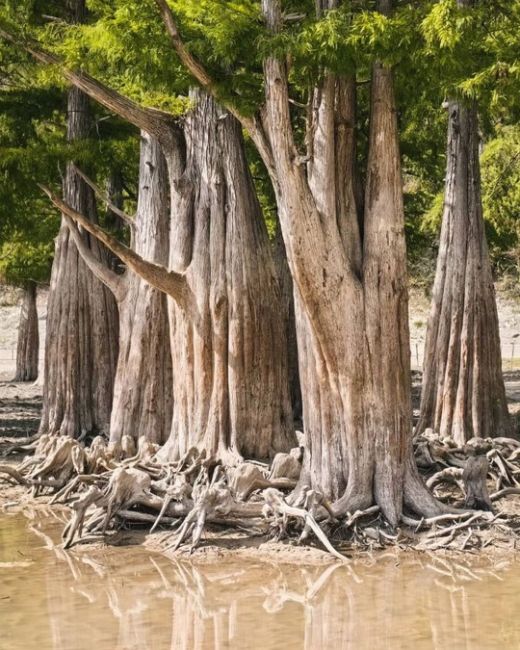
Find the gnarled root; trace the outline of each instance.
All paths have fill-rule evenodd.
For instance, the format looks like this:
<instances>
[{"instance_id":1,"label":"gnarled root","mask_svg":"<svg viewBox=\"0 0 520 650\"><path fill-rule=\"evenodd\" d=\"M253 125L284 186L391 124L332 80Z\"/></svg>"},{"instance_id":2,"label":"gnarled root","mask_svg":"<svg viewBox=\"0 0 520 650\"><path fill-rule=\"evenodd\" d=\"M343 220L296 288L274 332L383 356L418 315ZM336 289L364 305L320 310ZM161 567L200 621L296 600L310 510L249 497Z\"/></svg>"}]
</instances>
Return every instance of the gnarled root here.
<instances>
[{"instance_id":1,"label":"gnarled root","mask_svg":"<svg viewBox=\"0 0 520 650\"><path fill-rule=\"evenodd\" d=\"M438 484L445 482L454 483L463 491L464 489L462 481L464 470L458 467L447 467L437 472L426 481L426 485L432 492Z\"/></svg>"},{"instance_id":2,"label":"gnarled root","mask_svg":"<svg viewBox=\"0 0 520 650\"><path fill-rule=\"evenodd\" d=\"M7 475L11 480L13 482L17 484L26 486L28 483L27 481L20 471L14 467L10 465L4 464L0 464L0 475L3 474Z\"/></svg>"},{"instance_id":3,"label":"gnarled root","mask_svg":"<svg viewBox=\"0 0 520 650\"><path fill-rule=\"evenodd\" d=\"M230 485L233 493L239 501L246 501L254 491L272 488L283 490L291 490L295 488L297 484L297 479L284 476L277 476L273 478L271 473L267 479L261 469L255 464L246 462L228 470L228 474L230 478ZM289 456L287 453L282 456ZM279 453L277 456L283 455Z\"/></svg>"},{"instance_id":4,"label":"gnarled root","mask_svg":"<svg viewBox=\"0 0 520 650\"><path fill-rule=\"evenodd\" d=\"M489 464L487 455L490 445L484 444L478 439L474 439L466 444L468 459L463 473L463 477L466 496L465 503L466 507L473 509L494 511L494 510L489 494L486 481L489 469Z\"/></svg>"},{"instance_id":5,"label":"gnarled root","mask_svg":"<svg viewBox=\"0 0 520 650\"><path fill-rule=\"evenodd\" d=\"M73 514L70 520L65 527L62 536L64 548L69 548L72 544L77 533L80 538L82 534L84 521L87 510L94 504L101 506L105 504L106 498L103 493L98 487L94 485L89 488L85 493L79 496L70 504Z\"/></svg>"},{"instance_id":6,"label":"gnarled root","mask_svg":"<svg viewBox=\"0 0 520 650\"><path fill-rule=\"evenodd\" d=\"M200 540L208 515L216 517L229 514L233 505L233 499L225 475L217 471L213 474L213 479L208 483L207 472L203 468L193 488L193 493L194 506L185 519L180 528L175 543L170 547L173 551L177 550L191 532L192 538L190 553L195 549Z\"/></svg>"},{"instance_id":7,"label":"gnarled root","mask_svg":"<svg viewBox=\"0 0 520 650\"><path fill-rule=\"evenodd\" d=\"M312 514L302 508L297 508L286 503L281 493L273 488L270 488L264 491L264 498L265 502L264 511L264 516L278 515L284 522L284 526L288 517L295 517L303 521L313 532L329 553L343 562L349 561L347 558L334 549L327 537L314 518ZM311 497L311 503L321 505L320 498L316 494Z\"/></svg>"}]
</instances>

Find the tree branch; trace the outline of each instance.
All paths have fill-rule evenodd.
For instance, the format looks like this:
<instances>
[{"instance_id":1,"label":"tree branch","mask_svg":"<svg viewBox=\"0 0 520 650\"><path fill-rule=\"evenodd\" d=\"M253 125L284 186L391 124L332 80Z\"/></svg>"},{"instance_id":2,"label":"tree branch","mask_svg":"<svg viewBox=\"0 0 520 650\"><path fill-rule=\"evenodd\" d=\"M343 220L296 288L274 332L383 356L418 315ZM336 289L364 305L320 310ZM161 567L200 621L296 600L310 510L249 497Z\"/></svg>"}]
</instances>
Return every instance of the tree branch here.
<instances>
[{"instance_id":1,"label":"tree branch","mask_svg":"<svg viewBox=\"0 0 520 650\"><path fill-rule=\"evenodd\" d=\"M124 298L125 290L125 286L124 276L121 276L112 271L104 262L96 257L93 252L86 243L73 220L67 214L63 213L64 219L68 227L75 244L83 260L87 266L96 277L107 286L109 290L113 293L118 303Z\"/></svg>"},{"instance_id":2,"label":"tree branch","mask_svg":"<svg viewBox=\"0 0 520 650\"><path fill-rule=\"evenodd\" d=\"M104 191L80 169L73 163L74 170L85 182L103 202L105 202L111 211L118 216L128 225L133 229L135 226L135 219L119 208L111 200L107 193Z\"/></svg>"},{"instance_id":3,"label":"tree branch","mask_svg":"<svg viewBox=\"0 0 520 650\"><path fill-rule=\"evenodd\" d=\"M40 63L58 66L64 77L72 84L96 101L129 122L155 136L159 138L167 138L172 129L178 129L174 118L171 114L157 109L144 108L132 100L105 85L86 73L68 69L60 58L40 48L36 43L24 40L0 28L0 37L22 48Z\"/></svg>"},{"instance_id":4,"label":"tree branch","mask_svg":"<svg viewBox=\"0 0 520 650\"><path fill-rule=\"evenodd\" d=\"M173 45L181 61L201 86L214 96L217 94L217 90L216 83L205 69L193 56L187 49L180 37L173 14L166 0L155 0L158 8L167 30Z\"/></svg>"},{"instance_id":5,"label":"tree branch","mask_svg":"<svg viewBox=\"0 0 520 650\"><path fill-rule=\"evenodd\" d=\"M297 159L297 154L291 122L287 73L286 67L284 62L273 56L268 56L264 62L264 74L266 98L265 113L265 120L271 140L271 146L283 154L278 156L287 168L291 166L293 161ZM277 33L281 30L282 18L280 0L262 0L262 10L267 27L273 33ZM286 174L287 169L281 173Z\"/></svg>"},{"instance_id":6,"label":"tree branch","mask_svg":"<svg viewBox=\"0 0 520 650\"><path fill-rule=\"evenodd\" d=\"M201 63L189 52L180 36L174 16L166 0L155 0L173 46L184 66L204 89L218 101L235 117L248 132L260 155L274 184L277 183L275 168L269 141L260 119L246 116L241 113L233 103L224 101L219 95L217 84Z\"/></svg>"},{"instance_id":7,"label":"tree branch","mask_svg":"<svg viewBox=\"0 0 520 650\"><path fill-rule=\"evenodd\" d=\"M98 226L90 221L83 215L72 208L48 188L41 185L39 186L52 202L63 214L82 226L87 231L104 244L133 271L151 285L169 295L178 303L181 308L193 313L193 296L185 275L168 270L163 266L146 260Z\"/></svg>"}]
</instances>

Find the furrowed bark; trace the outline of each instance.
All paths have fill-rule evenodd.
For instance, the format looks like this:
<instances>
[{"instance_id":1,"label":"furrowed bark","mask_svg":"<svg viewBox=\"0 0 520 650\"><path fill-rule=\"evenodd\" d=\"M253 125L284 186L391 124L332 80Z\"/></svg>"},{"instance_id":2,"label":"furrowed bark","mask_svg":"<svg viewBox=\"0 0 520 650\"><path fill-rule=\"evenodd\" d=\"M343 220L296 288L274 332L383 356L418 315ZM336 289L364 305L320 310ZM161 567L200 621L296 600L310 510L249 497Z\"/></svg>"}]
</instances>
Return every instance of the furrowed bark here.
<instances>
[{"instance_id":1,"label":"furrowed bark","mask_svg":"<svg viewBox=\"0 0 520 650\"><path fill-rule=\"evenodd\" d=\"M93 273L111 289L117 299L119 314L119 353L115 378L114 395L110 426L110 441L118 444L125 435L135 439L142 437L157 443L163 443L170 431L172 410L172 369L166 303L166 298L162 292L154 288L132 271L126 271L124 275L117 275L90 254L89 249L84 246L80 233L69 217L65 217L70 223L71 232L83 258ZM169 207L166 164L158 142L143 132L141 138L138 208L134 224L133 246L136 252L158 263L167 264L169 229ZM92 182L82 173L83 178L92 186Z\"/></svg>"},{"instance_id":2,"label":"furrowed bark","mask_svg":"<svg viewBox=\"0 0 520 650\"><path fill-rule=\"evenodd\" d=\"M37 292L36 282L30 280L23 288L23 299L21 307L18 331L16 361L16 370L14 381L23 382L36 380L38 376L39 354L39 339L37 306L36 304Z\"/></svg>"},{"instance_id":3,"label":"furrowed bark","mask_svg":"<svg viewBox=\"0 0 520 650\"><path fill-rule=\"evenodd\" d=\"M409 343L407 316L406 258L397 126L391 72L377 63L373 69L368 173L362 241L358 219L361 209L356 203L355 152L353 131L355 103L352 80L338 79L325 71L314 93L307 134L308 156L307 179L303 174L291 130L286 69L282 62L269 56L263 65L266 85L266 122L277 171L280 221L294 282L306 441L303 481L325 492L328 498L337 499L333 511L340 514L377 503L391 524L398 524L404 504L420 513L437 514L441 508L422 485L412 457ZM276 32L281 24L280 0L263 0L264 16L269 27ZM318 3L318 12L336 7L336 2ZM390 3L382 3L379 10L388 12Z\"/></svg>"},{"instance_id":4,"label":"furrowed bark","mask_svg":"<svg viewBox=\"0 0 520 650\"><path fill-rule=\"evenodd\" d=\"M280 227L278 222L273 248L273 253L280 285L283 314L287 344L288 370L291 401L295 423L301 422L302 417L302 401L298 359L298 353L294 298L293 283L287 261L286 254Z\"/></svg>"},{"instance_id":5,"label":"furrowed bark","mask_svg":"<svg viewBox=\"0 0 520 650\"><path fill-rule=\"evenodd\" d=\"M457 102L449 102L448 161L443 218L436 274L426 342L420 419L417 426L417 434L430 427L444 436L451 436L460 444L473 437L506 436L511 432L502 373L498 319L493 281L482 215L477 108L474 102L467 106Z\"/></svg>"},{"instance_id":6,"label":"furrowed bark","mask_svg":"<svg viewBox=\"0 0 520 650\"><path fill-rule=\"evenodd\" d=\"M239 124L206 96L196 96L197 107L185 120L184 137L180 139L178 130L162 145L169 168L172 218L169 267L172 271L146 260L88 221L46 189L54 204L104 243L141 277L173 298L170 302L170 329L174 368L174 407L171 436L162 452L163 457L178 458L193 446L232 462L242 455L266 459L279 451L286 451L295 444L287 375L287 356L280 290L265 227L246 161Z\"/></svg>"},{"instance_id":7,"label":"furrowed bark","mask_svg":"<svg viewBox=\"0 0 520 650\"><path fill-rule=\"evenodd\" d=\"M116 302L110 292L88 271L71 239L67 225L63 222L55 245L56 249L52 272L48 308L44 380L43 410L40 433L59 432L73 437L92 432L108 432L112 400L118 334ZM67 203L86 216L90 223L96 220L95 200L92 191L75 172L72 164L68 162L64 183L64 196ZM67 136L69 141L80 140L88 136L90 128L88 97L74 87L68 93L68 121ZM71 6L72 19L77 22L85 19L85 7L82 0L76 0ZM98 259L105 259L106 253L95 241L86 236L86 244Z\"/></svg>"},{"instance_id":8,"label":"furrowed bark","mask_svg":"<svg viewBox=\"0 0 520 650\"><path fill-rule=\"evenodd\" d=\"M195 445L221 457L235 459L241 456L260 458L272 457L277 451L286 450L294 444L292 416L288 390L287 357L280 288L265 227L246 161L240 127L236 120L206 95L197 93L192 96L197 106L185 119L185 142L169 160L171 183L172 222L170 246L170 267L185 272L195 297L200 318L198 326L175 303L170 303L171 346L174 366L174 410L171 435L163 454L176 459Z\"/></svg>"},{"instance_id":9,"label":"furrowed bark","mask_svg":"<svg viewBox=\"0 0 520 650\"><path fill-rule=\"evenodd\" d=\"M371 121L365 205L363 264L367 346L367 379L372 393L367 421L367 438L375 440L374 458L375 462L374 485L375 500L391 523L397 524L402 512L404 479L407 468L406 461L412 454L410 353L409 348L407 267L404 228L404 218L396 110L393 92L392 72L376 62L372 76Z\"/></svg>"},{"instance_id":10,"label":"furrowed bark","mask_svg":"<svg viewBox=\"0 0 520 650\"><path fill-rule=\"evenodd\" d=\"M137 439L142 436L153 442L162 444L169 434L171 425L173 393L172 388L172 362L169 344L169 332L166 296L133 272L125 271L126 291L123 300L119 303L120 321L120 351L116 375L110 431L110 441L117 444L125 434ZM166 164L158 141L142 131L141 138L138 208L134 224L133 246L137 253L158 264L167 264L169 243L169 203Z\"/></svg>"},{"instance_id":11,"label":"furrowed bark","mask_svg":"<svg viewBox=\"0 0 520 650\"><path fill-rule=\"evenodd\" d=\"M110 269L108 264L95 256L83 238L81 233L71 218L65 213L63 213L63 218L69 229L72 238L84 262L97 279L101 281L114 295L118 303L124 296L126 289L123 277L118 275Z\"/></svg>"}]
</instances>

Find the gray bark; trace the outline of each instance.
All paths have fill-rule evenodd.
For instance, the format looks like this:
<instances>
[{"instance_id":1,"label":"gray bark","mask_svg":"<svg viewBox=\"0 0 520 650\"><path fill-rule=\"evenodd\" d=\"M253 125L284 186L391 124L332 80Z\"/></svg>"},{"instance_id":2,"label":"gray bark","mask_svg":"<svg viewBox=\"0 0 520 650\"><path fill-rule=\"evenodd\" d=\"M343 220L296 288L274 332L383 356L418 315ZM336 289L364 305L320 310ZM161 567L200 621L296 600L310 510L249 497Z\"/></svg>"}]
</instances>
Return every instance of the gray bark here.
<instances>
[{"instance_id":1,"label":"gray bark","mask_svg":"<svg viewBox=\"0 0 520 650\"><path fill-rule=\"evenodd\" d=\"M246 161L239 123L206 95L196 95L197 106L185 121L183 146L169 157L171 182L172 224L170 247L170 268L178 272L184 272L193 295L195 316L189 314L174 301L170 301L170 325L174 372L174 410L171 436L164 451L165 456L178 457L195 445L223 458L242 456L266 459L294 444L292 415L288 389L286 338L281 310L281 292L265 227Z\"/></svg>"},{"instance_id":2,"label":"gray bark","mask_svg":"<svg viewBox=\"0 0 520 650\"><path fill-rule=\"evenodd\" d=\"M114 399L110 429L110 440L117 443L125 433L135 438L143 436L154 442L163 443L170 431L172 412L172 364L170 348L166 296L152 287L133 272L127 270L125 296L119 303L120 321L120 348L114 392ZM143 132L141 136L141 146L138 205L133 236L133 246L136 252L157 263L167 264L169 243L169 206L166 164L158 142Z\"/></svg>"},{"instance_id":3,"label":"gray bark","mask_svg":"<svg viewBox=\"0 0 520 650\"><path fill-rule=\"evenodd\" d=\"M236 462L241 455L262 458L290 449L295 443L287 373L287 351L280 289L264 222L247 165L240 126L237 121L205 96L196 97L197 106L185 119L182 129L161 114L141 108L86 75L69 72L67 77L97 100L159 139L168 164L172 213L169 268L147 260L84 218L82 214L46 190L54 204L105 244L142 278L171 297L169 315L174 372L174 409L171 435L163 450L163 457L177 458L194 445L229 462ZM47 55L38 53L40 59L47 61Z\"/></svg>"},{"instance_id":4,"label":"gray bark","mask_svg":"<svg viewBox=\"0 0 520 650\"><path fill-rule=\"evenodd\" d=\"M298 338L306 439L304 480L336 501L334 508L339 513L378 504L392 525L398 523L404 506L425 515L436 514L442 509L419 479L412 452L410 377L405 241L397 124L391 71L378 64L373 67L369 150L362 239L359 226L353 153L351 112L352 94L345 81L325 72L321 84L315 89L307 139L310 152L307 175L302 167L292 132L285 63L269 56L265 62L266 104L261 119L271 145L270 153L275 167L274 182L287 257L295 285ZM264 15L268 26L275 32L282 25L280 0L263 0ZM334 8L335 2L319 3L319 10ZM388 3L382 3L379 10L388 11Z\"/></svg>"},{"instance_id":5,"label":"gray bark","mask_svg":"<svg viewBox=\"0 0 520 650\"><path fill-rule=\"evenodd\" d=\"M299 371L297 338L293 283L288 264L282 234L278 223L275 236L273 252L281 291L281 319L283 317L287 349L288 375L289 379L290 395L294 419L297 426L302 422L302 398Z\"/></svg>"},{"instance_id":6,"label":"gray bark","mask_svg":"<svg viewBox=\"0 0 520 650\"><path fill-rule=\"evenodd\" d=\"M23 288L23 297L20 314L17 343L16 364L16 370L14 381L23 382L36 380L38 376L39 344L38 319L36 299L37 295L36 282L30 281Z\"/></svg>"},{"instance_id":7,"label":"gray bark","mask_svg":"<svg viewBox=\"0 0 520 650\"><path fill-rule=\"evenodd\" d=\"M473 437L504 436L510 433L510 425L502 373L498 318L493 281L482 215L477 106L474 102L467 106L451 100L448 108L449 116L446 187L439 252L426 340L420 420L415 431L419 433L430 427L444 436L451 436L460 444Z\"/></svg>"},{"instance_id":8,"label":"gray bark","mask_svg":"<svg viewBox=\"0 0 520 650\"><path fill-rule=\"evenodd\" d=\"M163 443L170 431L172 412L172 369L166 301L165 295L145 282L139 275L128 269L124 275L117 275L106 265L99 262L85 245L76 226L69 220L69 227L80 253L92 272L113 292L118 304L119 318L119 352L115 380L113 402L110 425L110 440L114 445L120 443L123 435L137 440L140 436L156 443ZM168 259L169 233L169 207L166 164L157 140L143 132L141 136L138 207L136 216L132 226L132 245L135 252L159 264L166 264Z\"/></svg>"},{"instance_id":9,"label":"gray bark","mask_svg":"<svg viewBox=\"0 0 520 650\"><path fill-rule=\"evenodd\" d=\"M54 432L75 436L91 432L108 432L110 417L117 350L117 308L112 295L88 270L80 258L76 247L71 240L67 225L63 221L57 239L52 271L48 307L42 417L40 428L41 433ZM76 173L73 165L68 163L64 183L64 196L66 202L95 222L96 218L95 200L92 191ZM87 96L73 87L68 93L68 116L67 137L70 142L88 137L90 126L90 116ZM72 17L75 22L84 20L85 12L83 0L75 0L71 5ZM106 258L106 252L85 234L85 241L99 260Z\"/></svg>"}]
</instances>

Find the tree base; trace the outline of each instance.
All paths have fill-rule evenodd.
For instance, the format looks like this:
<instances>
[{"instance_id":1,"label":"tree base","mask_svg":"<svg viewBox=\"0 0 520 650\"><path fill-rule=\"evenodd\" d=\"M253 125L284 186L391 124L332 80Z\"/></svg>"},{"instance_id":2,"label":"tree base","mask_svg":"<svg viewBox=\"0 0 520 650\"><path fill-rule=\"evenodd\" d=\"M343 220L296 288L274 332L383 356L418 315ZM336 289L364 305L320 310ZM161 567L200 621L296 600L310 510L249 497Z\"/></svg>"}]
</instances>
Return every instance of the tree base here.
<instances>
[{"instance_id":1,"label":"tree base","mask_svg":"<svg viewBox=\"0 0 520 650\"><path fill-rule=\"evenodd\" d=\"M416 440L416 451L423 464L426 452L432 461L428 468L422 468L426 484L413 467L408 471L404 489L405 511L398 526L391 525L374 501L362 508L352 508L345 499L331 506L323 494L309 488L295 490L294 465L291 477L278 475L284 463L276 461L271 468L260 463L247 463L229 468L194 449L177 463L158 463L155 456L156 448L143 441L131 457L115 459L114 449L97 437L89 448L66 436L43 436L32 445L33 454L17 466L0 464L0 479L16 483L32 490L34 496L52 495L51 501L68 504L73 514L63 533L65 547L91 540L102 541L127 524L139 524L154 528L177 523L177 528L162 538L162 549L167 552L193 551L200 544L203 531L216 525L268 538L315 542L337 558L345 559L342 554L391 546L432 550L442 548L462 550L481 548L493 542L494 537L515 539L520 525L515 515L462 509L473 484L454 481L463 464L472 468L471 448L454 448L452 441L431 436ZM489 503L520 494L516 471L520 472L520 442L508 439L499 439L487 444L488 482L495 481L495 489L489 496ZM446 472L446 458L451 459L454 473ZM433 495L425 485L432 485Z\"/></svg>"}]
</instances>

